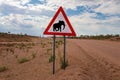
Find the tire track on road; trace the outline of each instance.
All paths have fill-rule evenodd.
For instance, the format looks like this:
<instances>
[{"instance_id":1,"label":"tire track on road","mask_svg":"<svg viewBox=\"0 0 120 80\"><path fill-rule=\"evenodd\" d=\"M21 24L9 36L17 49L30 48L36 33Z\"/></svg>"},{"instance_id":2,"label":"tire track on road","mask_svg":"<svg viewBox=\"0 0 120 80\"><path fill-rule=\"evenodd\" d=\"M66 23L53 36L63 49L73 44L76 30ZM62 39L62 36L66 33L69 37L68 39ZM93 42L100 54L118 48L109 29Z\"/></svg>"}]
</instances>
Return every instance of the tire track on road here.
<instances>
[{"instance_id":1,"label":"tire track on road","mask_svg":"<svg viewBox=\"0 0 120 80\"><path fill-rule=\"evenodd\" d=\"M85 74L91 78L91 80L119 80L120 78L120 66L118 66L112 63L108 62L101 56L95 56L91 54L93 53L87 52L85 51L84 48L77 44L75 45L79 47L79 48L82 52L86 58L83 58L86 60L82 61L87 64L83 64L84 68L83 69L85 70L84 74Z\"/></svg>"}]
</instances>

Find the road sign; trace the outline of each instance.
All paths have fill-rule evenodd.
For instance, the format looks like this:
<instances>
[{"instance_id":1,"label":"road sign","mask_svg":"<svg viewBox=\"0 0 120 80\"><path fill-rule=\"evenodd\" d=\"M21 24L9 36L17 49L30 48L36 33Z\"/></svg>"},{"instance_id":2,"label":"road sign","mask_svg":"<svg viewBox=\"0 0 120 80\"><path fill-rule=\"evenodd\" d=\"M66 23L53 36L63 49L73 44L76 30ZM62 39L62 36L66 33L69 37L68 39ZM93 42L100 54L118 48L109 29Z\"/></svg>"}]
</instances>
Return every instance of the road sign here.
<instances>
[{"instance_id":1,"label":"road sign","mask_svg":"<svg viewBox=\"0 0 120 80\"><path fill-rule=\"evenodd\" d=\"M50 22L49 24L45 30L43 34L50 35L63 35L66 36L64 35L71 36L76 36L76 34L72 26L65 13L62 7L60 7L56 13L53 18Z\"/></svg>"}]
</instances>

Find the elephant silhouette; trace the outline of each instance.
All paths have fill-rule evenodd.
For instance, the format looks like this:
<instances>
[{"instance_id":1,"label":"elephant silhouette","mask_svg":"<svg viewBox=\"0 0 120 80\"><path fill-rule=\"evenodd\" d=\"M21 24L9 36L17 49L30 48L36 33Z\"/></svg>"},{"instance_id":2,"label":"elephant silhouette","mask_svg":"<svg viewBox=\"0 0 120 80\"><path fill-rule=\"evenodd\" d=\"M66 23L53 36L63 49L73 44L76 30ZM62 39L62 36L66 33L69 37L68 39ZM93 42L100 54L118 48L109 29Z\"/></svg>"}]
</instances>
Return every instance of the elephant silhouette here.
<instances>
[{"instance_id":1,"label":"elephant silhouette","mask_svg":"<svg viewBox=\"0 0 120 80\"><path fill-rule=\"evenodd\" d=\"M63 31L65 28L65 22L64 21L60 21L59 19L59 22L54 24L53 25L53 31L60 31L61 33L62 24L63 26Z\"/></svg>"}]
</instances>

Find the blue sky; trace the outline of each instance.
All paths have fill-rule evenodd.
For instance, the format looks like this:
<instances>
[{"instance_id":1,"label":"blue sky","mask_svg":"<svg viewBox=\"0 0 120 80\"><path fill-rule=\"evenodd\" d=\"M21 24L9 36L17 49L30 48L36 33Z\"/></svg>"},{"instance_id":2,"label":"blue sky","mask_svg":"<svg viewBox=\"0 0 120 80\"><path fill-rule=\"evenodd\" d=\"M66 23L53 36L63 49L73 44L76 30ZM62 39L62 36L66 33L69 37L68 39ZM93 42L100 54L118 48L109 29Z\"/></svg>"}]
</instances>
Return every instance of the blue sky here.
<instances>
[{"instance_id":1,"label":"blue sky","mask_svg":"<svg viewBox=\"0 0 120 80\"><path fill-rule=\"evenodd\" d=\"M44 30L47 26L57 10L61 5L64 9L77 35L89 35L108 34L120 34L120 5L120 0L0 0L0 32L4 32L19 33L26 33L30 35L38 36L43 35L43 32Z\"/></svg>"}]
</instances>

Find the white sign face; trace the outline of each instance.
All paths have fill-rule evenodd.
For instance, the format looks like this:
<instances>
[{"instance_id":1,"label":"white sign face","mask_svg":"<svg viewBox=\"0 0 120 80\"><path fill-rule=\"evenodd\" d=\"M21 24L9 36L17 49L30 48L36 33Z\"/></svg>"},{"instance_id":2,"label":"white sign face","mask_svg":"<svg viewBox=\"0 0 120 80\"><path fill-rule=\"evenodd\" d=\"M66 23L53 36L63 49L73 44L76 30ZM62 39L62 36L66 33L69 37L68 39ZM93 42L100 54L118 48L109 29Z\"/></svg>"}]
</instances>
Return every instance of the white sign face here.
<instances>
[{"instance_id":1,"label":"white sign face","mask_svg":"<svg viewBox=\"0 0 120 80\"><path fill-rule=\"evenodd\" d=\"M66 21L61 12L59 14L52 25L51 26L53 27L49 27L51 28L47 31L50 32L54 32L67 33L72 33L69 27L68 26L67 22Z\"/></svg>"}]
</instances>

